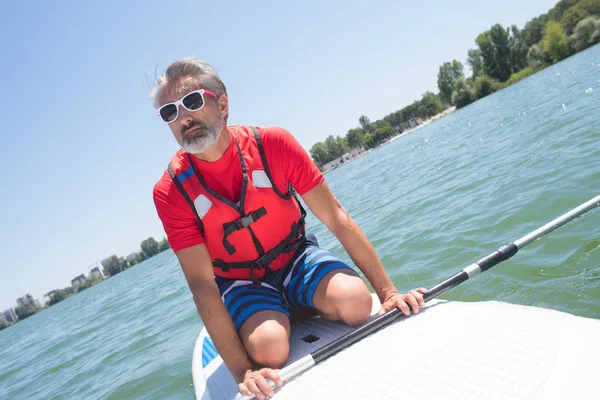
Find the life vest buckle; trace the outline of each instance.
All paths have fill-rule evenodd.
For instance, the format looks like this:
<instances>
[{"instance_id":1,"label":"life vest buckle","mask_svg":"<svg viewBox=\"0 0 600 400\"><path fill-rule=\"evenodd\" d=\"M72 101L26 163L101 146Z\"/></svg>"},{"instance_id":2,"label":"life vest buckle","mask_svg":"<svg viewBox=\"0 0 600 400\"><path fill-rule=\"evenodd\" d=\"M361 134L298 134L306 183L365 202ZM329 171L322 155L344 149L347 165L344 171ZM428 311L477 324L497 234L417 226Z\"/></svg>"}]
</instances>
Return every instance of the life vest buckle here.
<instances>
[{"instance_id":1,"label":"life vest buckle","mask_svg":"<svg viewBox=\"0 0 600 400\"><path fill-rule=\"evenodd\" d=\"M256 267L253 267L259 270L266 269L267 273L272 272L270 268L269 269L269 264L273 262L277 257L271 252L270 252L255 260Z\"/></svg>"},{"instance_id":2,"label":"life vest buckle","mask_svg":"<svg viewBox=\"0 0 600 400\"><path fill-rule=\"evenodd\" d=\"M241 226L239 226L239 229L246 228L251 224L255 222L255 219L253 213L250 214L241 218L237 222L241 224Z\"/></svg>"}]
</instances>

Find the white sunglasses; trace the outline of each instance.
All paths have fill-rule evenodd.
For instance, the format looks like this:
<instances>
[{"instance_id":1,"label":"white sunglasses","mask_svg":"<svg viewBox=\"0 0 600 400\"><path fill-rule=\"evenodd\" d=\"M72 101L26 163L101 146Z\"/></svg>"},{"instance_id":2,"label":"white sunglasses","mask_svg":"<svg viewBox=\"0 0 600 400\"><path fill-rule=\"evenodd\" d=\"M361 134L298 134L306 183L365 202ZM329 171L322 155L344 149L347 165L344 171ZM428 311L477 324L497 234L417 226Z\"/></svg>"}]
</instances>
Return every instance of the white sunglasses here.
<instances>
[{"instance_id":1,"label":"white sunglasses","mask_svg":"<svg viewBox=\"0 0 600 400\"><path fill-rule=\"evenodd\" d=\"M193 91L185 95L177 101L165 104L157 110L157 115L159 116L167 123L173 123L178 117L179 104L189 111L197 111L203 108L205 104L204 94L207 94L216 98L217 96L215 93L209 90L202 89L200 90Z\"/></svg>"}]
</instances>

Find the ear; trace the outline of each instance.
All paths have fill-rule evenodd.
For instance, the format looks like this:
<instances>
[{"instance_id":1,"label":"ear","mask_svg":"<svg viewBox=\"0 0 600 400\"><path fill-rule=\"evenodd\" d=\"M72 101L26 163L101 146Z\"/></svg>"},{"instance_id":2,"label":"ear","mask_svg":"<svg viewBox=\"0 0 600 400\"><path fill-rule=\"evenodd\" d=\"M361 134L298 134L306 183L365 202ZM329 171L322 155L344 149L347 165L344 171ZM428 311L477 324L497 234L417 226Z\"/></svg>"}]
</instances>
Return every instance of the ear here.
<instances>
[{"instance_id":1,"label":"ear","mask_svg":"<svg viewBox=\"0 0 600 400\"><path fill-rule=\"evenodd\" d=\"M221 114L225 119L227 118L229 113L229 109L228 98L226 94L222 94L217 100L217 104L221 113Z\"/></svg>"}]
</instances>

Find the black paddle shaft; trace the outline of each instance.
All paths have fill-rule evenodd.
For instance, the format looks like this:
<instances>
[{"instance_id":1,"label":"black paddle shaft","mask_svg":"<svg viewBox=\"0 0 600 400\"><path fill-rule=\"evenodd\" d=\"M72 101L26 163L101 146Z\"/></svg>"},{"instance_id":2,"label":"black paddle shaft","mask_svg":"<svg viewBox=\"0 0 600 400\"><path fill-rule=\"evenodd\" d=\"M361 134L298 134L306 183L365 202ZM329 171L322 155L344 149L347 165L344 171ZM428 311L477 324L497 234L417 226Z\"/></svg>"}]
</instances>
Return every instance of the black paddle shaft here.
<instances>
[{"instance_id":1,"label":"black paddle shaft","mask_svg":"<svg viewBox=\"0 0 600 400\"><path fill-rule=\"evenodd\" d=\"M394 322L403 320L409 317L401 312L397 307L388 312L373 319L355 330L319 349L311 354L316 364L326 359L352 344ZM430 289L424 296L425 303L468 280L475 273L466 271L470 268L475 270L479 269L479 272L487 270L503 261L508 259L518 252L518 248L512 243L501 247L487 256L481 259L471 266L457 273Z\"/></svg>"},{"instance_id":2,"label":"black paddle shaft","mask_svg":"<svg viewBox=\"0 0 600 400\"><path fill-rule=\"evenodd\" d=\"M475 275L489 269L514 255L522 248L539 238L565 224L588 211L600 205L600 194L594 198L564 214L543 226L514 242L505 245L430 289L424 296L425 303L429 301L464 282ZM306 370L323 361L354 343L396 321L400 321L409 318L397 308L390 311L369 321L365 324L346 335L337 339L321 348L284 368L280 375L285 376L285 380L291 379Z\"/></svg>"},{"instance_id":3,"label":"black paddle shaft","mask_svg":"<svg viewBox=\"0 0 600 400\"><path fill-rule=\"evenodd\" d=\"M575 218L600 205L600 194L594 198L582 204L514 242L502 246L495 251L430 289L424 296L425 302L429 301L464 282L475 275L489 269L514 255L522 248L539 238L567 223ZM352 344L395 321L400 321L407 318L397 307L390 311L373 319L345 336L339 338L311 354L316 364L326 359Z\"/></svg>"}]
</instances>

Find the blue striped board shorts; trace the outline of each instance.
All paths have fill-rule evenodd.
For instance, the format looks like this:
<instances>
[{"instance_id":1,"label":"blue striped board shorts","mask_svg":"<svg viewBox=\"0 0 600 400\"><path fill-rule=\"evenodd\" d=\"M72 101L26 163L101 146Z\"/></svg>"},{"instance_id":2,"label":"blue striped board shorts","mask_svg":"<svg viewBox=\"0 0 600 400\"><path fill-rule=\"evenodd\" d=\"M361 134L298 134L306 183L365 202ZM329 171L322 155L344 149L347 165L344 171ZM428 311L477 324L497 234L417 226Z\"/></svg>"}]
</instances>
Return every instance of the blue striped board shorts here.
<instances>
[{"instance_id":1,"label":"blue striped board shorts","mask_svg":"<svg viewBox=\"0 0 600 400\"><path fill-rule=\"evenodd\" d=\"M319 247L316 237L308 232L306 236L306 244L299 248L294 256L286 266L262 278L259 286L250 280L238 280L215 277L222 299L234 323L236 331L240 329L244 322L252 315L260 311L271 310L282 312L289 317L291 308L313 308L313 297L318 285L329 272L341 269L356 271L326 250Z\"/></svg>"}]
</instances>

